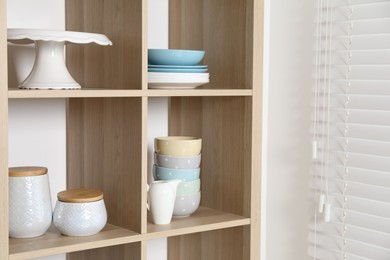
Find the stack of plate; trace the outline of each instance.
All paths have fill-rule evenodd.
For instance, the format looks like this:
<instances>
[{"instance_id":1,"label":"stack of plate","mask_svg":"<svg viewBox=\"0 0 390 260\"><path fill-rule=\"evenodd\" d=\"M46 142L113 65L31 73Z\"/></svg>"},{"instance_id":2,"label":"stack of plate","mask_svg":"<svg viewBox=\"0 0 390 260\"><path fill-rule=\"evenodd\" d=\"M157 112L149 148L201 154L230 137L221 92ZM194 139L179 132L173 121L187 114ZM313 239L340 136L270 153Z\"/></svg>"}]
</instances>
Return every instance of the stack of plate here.
<instances>
[{"instance_id":1,"label":"stack of plate","mask_svg":"<svg viewBox=\"0 0 390 260\"><path fill-rule=\"evenodd\" d=\"M148 49L148 84L149 88L162 89L191 89L209 82L208 66L199 64L203 58L205 53L204 51L182 50L160 49Z\"/></svg>"}]
</instances>

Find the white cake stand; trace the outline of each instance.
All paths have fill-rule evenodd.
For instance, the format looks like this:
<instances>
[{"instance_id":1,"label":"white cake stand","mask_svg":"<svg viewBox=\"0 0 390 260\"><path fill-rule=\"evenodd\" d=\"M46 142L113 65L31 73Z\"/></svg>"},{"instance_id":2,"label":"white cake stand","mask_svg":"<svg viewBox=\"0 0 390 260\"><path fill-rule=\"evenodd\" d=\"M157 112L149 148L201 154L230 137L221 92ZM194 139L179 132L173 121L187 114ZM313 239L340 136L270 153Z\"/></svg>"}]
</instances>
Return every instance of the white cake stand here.
<instances>
[{"instance_id":1,"label":"white cake stand","mask_svg":"<svg viewBox=\"0 0 390 260\"><path fill-rule=\"evenodd\" d=\"M65 42L68 42L80 44L95 43L101 45L112 45L112 43L105 35L99 34L79 32L30 29L8 29L8 40L18 43L31 43L31 41L35 41L35 53L36 53L34 65L29 75L19 86L19 88L28 89L81 89L80 85L74 80L68 71L65 64L64 51Z\"/></svg>"}]
</instances>

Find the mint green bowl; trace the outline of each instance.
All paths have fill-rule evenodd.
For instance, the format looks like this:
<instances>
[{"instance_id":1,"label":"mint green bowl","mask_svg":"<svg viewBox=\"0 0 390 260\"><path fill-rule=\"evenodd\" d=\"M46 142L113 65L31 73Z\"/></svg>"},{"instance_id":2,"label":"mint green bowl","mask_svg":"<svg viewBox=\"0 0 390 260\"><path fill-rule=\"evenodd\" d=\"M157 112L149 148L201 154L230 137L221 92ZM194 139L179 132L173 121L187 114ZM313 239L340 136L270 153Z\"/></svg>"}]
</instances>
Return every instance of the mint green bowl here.
<instances>
[{"instance_id":1,"label":"mint green bowl","mask_svg":"<svg viewBox=\"0 0 390 260\"><path fill-rule=\"evenodd\" d=\"M196 179L198 180L182 182L178 185L176 194L177 196L193 194L199 192L200 190L200 179Z\"/></svg>"}]
</instances>

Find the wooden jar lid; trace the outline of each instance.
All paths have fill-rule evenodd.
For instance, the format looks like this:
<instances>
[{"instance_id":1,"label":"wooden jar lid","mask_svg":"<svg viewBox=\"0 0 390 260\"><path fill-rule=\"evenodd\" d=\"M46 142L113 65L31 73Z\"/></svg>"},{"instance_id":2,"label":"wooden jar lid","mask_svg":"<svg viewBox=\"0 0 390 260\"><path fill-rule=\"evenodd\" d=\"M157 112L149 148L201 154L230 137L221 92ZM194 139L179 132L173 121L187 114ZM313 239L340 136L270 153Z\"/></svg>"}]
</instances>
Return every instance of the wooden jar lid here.
<instances>
[{"instance_id":1,"label":"wooden jar lid","mask_svg":"<svg viewBox=\"0 0 390 260\"><path fill-rule=\"evenodd\" d=\"M9 170L9 176L12 177L16 177L35 176L47 174L48 170L46 167L28 166L24 166L26 167L10 167Z\"/></svg>"},{"instance_id":2,"label":"wooden jar lid","mask_svg":"<svg viewBox=\"0 0 390 260\"><path fill-rule=\"evenodd\" d=\"M103 192L99 190L95 189L70 189L58 193L57 196L58 200L62 202L77 203L94 202L103 199Z\"/></svg>"}]
</instances>

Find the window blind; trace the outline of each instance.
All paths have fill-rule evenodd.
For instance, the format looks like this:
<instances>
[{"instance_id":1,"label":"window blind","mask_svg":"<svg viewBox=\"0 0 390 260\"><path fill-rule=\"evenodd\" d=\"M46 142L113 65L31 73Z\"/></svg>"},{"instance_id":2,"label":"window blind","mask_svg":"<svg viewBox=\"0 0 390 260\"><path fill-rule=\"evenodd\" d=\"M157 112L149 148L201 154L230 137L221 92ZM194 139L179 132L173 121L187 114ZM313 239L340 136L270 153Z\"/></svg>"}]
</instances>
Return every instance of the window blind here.
<instances>
[{"instance_id":1,"label":"window blind","mask_svg":"<svg viewBox=\"0 0 390 260\"><path fill-rule=\"evenodd\" d=\"M310 187L313 204L312 220L309 226L309 248L308 253L311 258L327 260L340 259L347 260L390 259L390 0L318 0L316 8L317 16L316 23L314 69L315 82L312 93L313 111L312 115L313 129L313 155Z\"/></svg>"}]
</instances>

